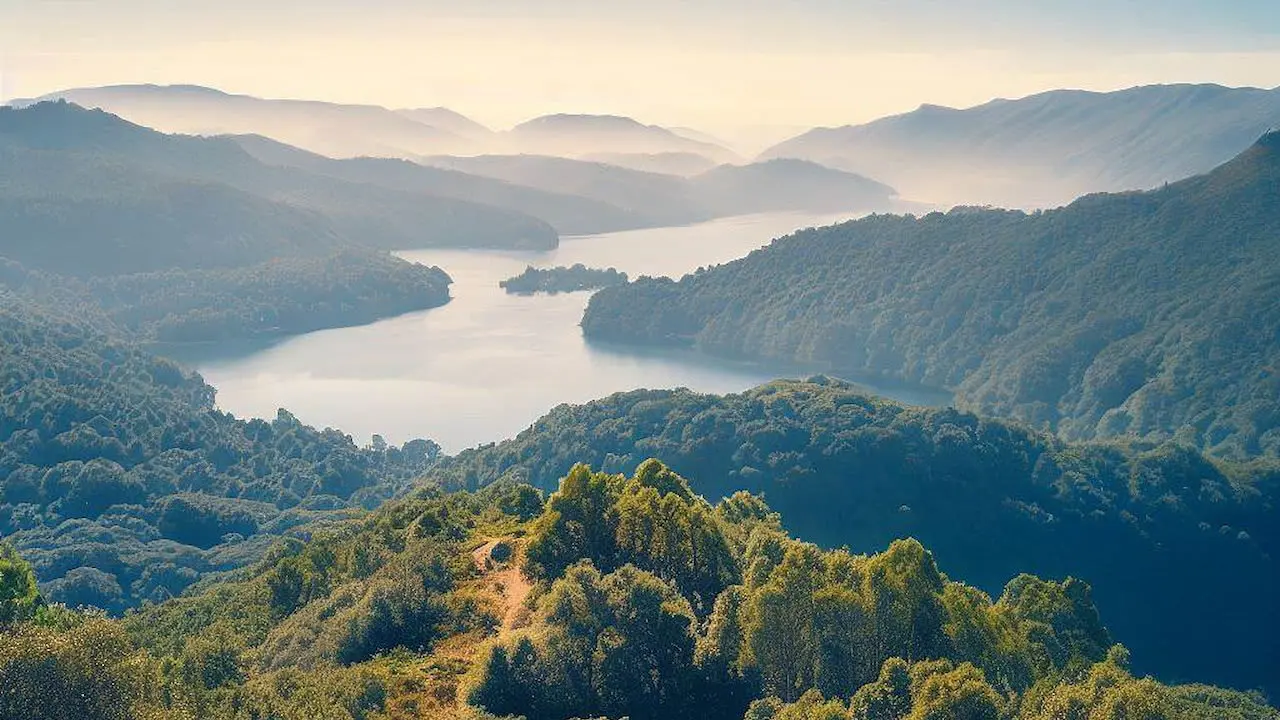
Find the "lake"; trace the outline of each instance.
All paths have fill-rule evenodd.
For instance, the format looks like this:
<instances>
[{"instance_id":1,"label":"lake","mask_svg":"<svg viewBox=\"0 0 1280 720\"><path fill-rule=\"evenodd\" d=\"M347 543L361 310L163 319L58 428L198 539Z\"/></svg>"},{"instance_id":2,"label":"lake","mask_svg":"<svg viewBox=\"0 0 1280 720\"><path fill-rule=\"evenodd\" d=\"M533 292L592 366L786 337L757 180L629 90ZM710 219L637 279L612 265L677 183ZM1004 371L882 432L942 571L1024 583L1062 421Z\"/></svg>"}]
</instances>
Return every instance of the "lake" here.
<instances>
[{"instance_id":1,"label":"lake","mask_svg":"<svg viewBox=\"0 0 1280 720\"><path fill-rule=\"evenodd\" d=\"M580 263L594 267L614 267L631 275L668 275L676 278L697 268L738 258L793 230L840 221L846 217L770 214L719 220L698 225L565 238L558 249L543 253L437 250L399 253L408 260L441 267L454 279L449 305L361 326L328 330L292 337L264 347L225 346L184 351L178 358L197 369L218 391L218 406L239 416L272 418L282 406L310 425L338 427L364 443L376 432L394 444L418 437L431 438L450 452L512 437L559 403L581 403L627 389L684 387L718 393L741 391L778 377L803 375L709 359L690 352L623 351L586 344L578 327L590 294L508 296L497 284L530 265L542 267ZM940 395L897 388L869 388L881 394L914 403L936 403Z\"/></svg>"}]
</instances>

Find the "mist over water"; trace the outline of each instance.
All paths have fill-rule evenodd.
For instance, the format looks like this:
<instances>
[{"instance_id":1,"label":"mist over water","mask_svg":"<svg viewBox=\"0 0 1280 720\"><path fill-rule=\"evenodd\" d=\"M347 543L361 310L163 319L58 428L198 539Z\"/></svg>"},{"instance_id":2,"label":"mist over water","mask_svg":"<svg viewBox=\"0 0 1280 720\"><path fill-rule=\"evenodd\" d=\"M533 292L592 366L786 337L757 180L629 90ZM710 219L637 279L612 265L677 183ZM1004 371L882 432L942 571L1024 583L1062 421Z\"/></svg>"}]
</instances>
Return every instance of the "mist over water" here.
<instances>
[{"instance_id":1,"label":"mist over water","mask_svg":"<svg viewBox=\"0 0 1280 720\"><path fill-rule=\"evenodd\" d=\"M771 214L733 218L698 225L568 238L552 253L522 253L442 250L401 253L409 260L442 267L453 277L452 301L446 306L357 327L328 330L290 338L268 347L209 346L182 358L218 389L218 406L239 416L271 417L283 406L307 423L339 428L364 443L376 432L394 443L421 436L437 441L449 452L513 436L558 404L586 402L616 392L642 388L687 387L704 392L736 392L797 371L739 365L682 352L636 352L587 344L578 327L589 293L528 296L507 295L497 284L528 266L585 265L617 268L631 275L666 275L678 277L701 266L728 262L794 230L839 221L844 217ZM877 392L917 403L936 402L938 396L881 388Z\"/></svg>"}]
</instances>

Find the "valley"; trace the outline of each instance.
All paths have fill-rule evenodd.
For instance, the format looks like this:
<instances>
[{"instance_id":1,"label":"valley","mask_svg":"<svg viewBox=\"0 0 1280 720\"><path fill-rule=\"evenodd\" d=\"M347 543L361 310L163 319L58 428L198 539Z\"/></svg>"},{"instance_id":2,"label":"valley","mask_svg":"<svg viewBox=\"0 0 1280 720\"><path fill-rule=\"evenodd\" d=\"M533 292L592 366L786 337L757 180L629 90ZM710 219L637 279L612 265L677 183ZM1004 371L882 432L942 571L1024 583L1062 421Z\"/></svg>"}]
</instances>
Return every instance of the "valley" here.
<instances>
[{"instance_id":1,"label":"valley","mask_svg":"<svg viewBox=\"0 0 1280 720\"><path fill-rule=\"evenodd\" d=\"M737 68L724 128L677 125L682 109L712 97L664 90L701 61L667 65L662 101L616 115L557 86L532 103L513 84L477 85L470 99L506 120L484 123L432 98L439 85L377 77L324 101L286 90L254 96L191 83L46 87L0 106L0 720L1280 720L1280 264L1280 89L1161 83L1108 91L1057 89L956 108L937 105L837 127L813 127L767 149L727 143L709 130L771 127L754 87L777 83L765 66ZM412 52L436 79L485 71L415 42ZM832 75L828 111L885 90Z\"/></svg>"}]
</instances>

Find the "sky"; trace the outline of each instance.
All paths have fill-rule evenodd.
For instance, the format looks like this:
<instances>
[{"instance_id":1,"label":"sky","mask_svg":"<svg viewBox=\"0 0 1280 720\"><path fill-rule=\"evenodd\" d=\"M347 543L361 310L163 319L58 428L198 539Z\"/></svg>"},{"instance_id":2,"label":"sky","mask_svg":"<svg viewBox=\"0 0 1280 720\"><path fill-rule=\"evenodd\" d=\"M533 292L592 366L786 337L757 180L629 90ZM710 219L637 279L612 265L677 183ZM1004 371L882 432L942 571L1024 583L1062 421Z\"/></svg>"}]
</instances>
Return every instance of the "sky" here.
<instances>
[{"instance_id":1,"label":"sky","mask_svg":"<svg viewBox=\"0 0 1280 720\"><path fill-rule=\"evenodd\" d=\"M448 106L499 129L550 112L608 113L737 135L862 122L929 103L960 107L1062 87L1108 90L1149 83L1215 82L1227 85L1280 86L1280 0L487 0L220 0L0 0L0 97L32 97L65 88L124 83L199 84L252 95L413 107Z\"/></svg>"}]
</instances>

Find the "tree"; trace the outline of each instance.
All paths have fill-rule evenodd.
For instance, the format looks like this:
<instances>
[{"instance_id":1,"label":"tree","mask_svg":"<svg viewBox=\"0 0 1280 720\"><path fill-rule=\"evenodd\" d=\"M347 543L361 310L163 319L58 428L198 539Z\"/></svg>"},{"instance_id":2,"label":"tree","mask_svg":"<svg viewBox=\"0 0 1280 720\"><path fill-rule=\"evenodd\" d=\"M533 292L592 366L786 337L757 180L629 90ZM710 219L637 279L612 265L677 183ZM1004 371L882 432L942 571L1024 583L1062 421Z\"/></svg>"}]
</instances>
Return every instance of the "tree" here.
<instances>
[{"instance_id":1,"label":"tree","mask_svg":"<svg viewBox=\"0 0 1280 720\"><path fill-rule=\"evenodd\" d=\"M63 720L70 718L89 720L136 720L162 717L155 666L146 656L135 652L122 627L107 620L92 619L64 632L28 624L10 635L0 645L0 717L30 720Z\"/></svg>"},{"instance_id":2,"label":"tree","mask_svg":"<svg viewBox=\"0 0 1280 720\"><path fill-rule=\"evenodd\" d=\"M913 708L906 720L1000 720L1004 704L1002 698L986 681L981 671L967 662L954 668L945 660L935 667L925 663L917 675L917 668L913 668L912 689Z\"/></svg>"},{"instance_id":3,"label":"tree","mask_svg":"<svg viewBox=\"0 0 1280 720\"><path fill-rule=\"evenodd\" d=\"M614 556L614 532L608 521L608 510L616 498L623 479L601 473L594 473L585 465L578 464L564 477L559 490L552 495L547 504L547 511L536 521L526 550L531 572L540 577L556 577L572 564L584 558L607 567L613 564Z\"/></svg>"},{"instance_id":4,"label":"tree","mask_svg":"<svg viewBox=\"0 0 1280 720\"><path fill-rule=\"evenodd\" d=\"M809 688L813 687L818 664L817 622L817 606L815 595L820 586L823 567L821 555L815 546L793 542L786 552L781 563L770 575L768 581L755 592L745 605L743 612L744 643L741 664L758 671L766 692L788 702L794 702Z\"/></svg>"},{"instance_id":5,"label":"tree","mask_svg":"<svg viewBox=\"0 0 1280 720\"><path fill-rule=\"evenodd\" d=\"M878 680L862 687L854 695L851 702L851 713L853 720L903 720L912 708L910 665L902 658L889 658L881 667Z\"/></svg>"},{"instance_id":6,"label":"tree","mask_svg":"<svg viewBox=\"0 0 1280 720\"><path fill-rule=\"evenodd\" d=\"M0 629L17 624L31 617L42 604L34 573L31 568L8 543L0 542Z\"/></svg>"}]
</instances>

